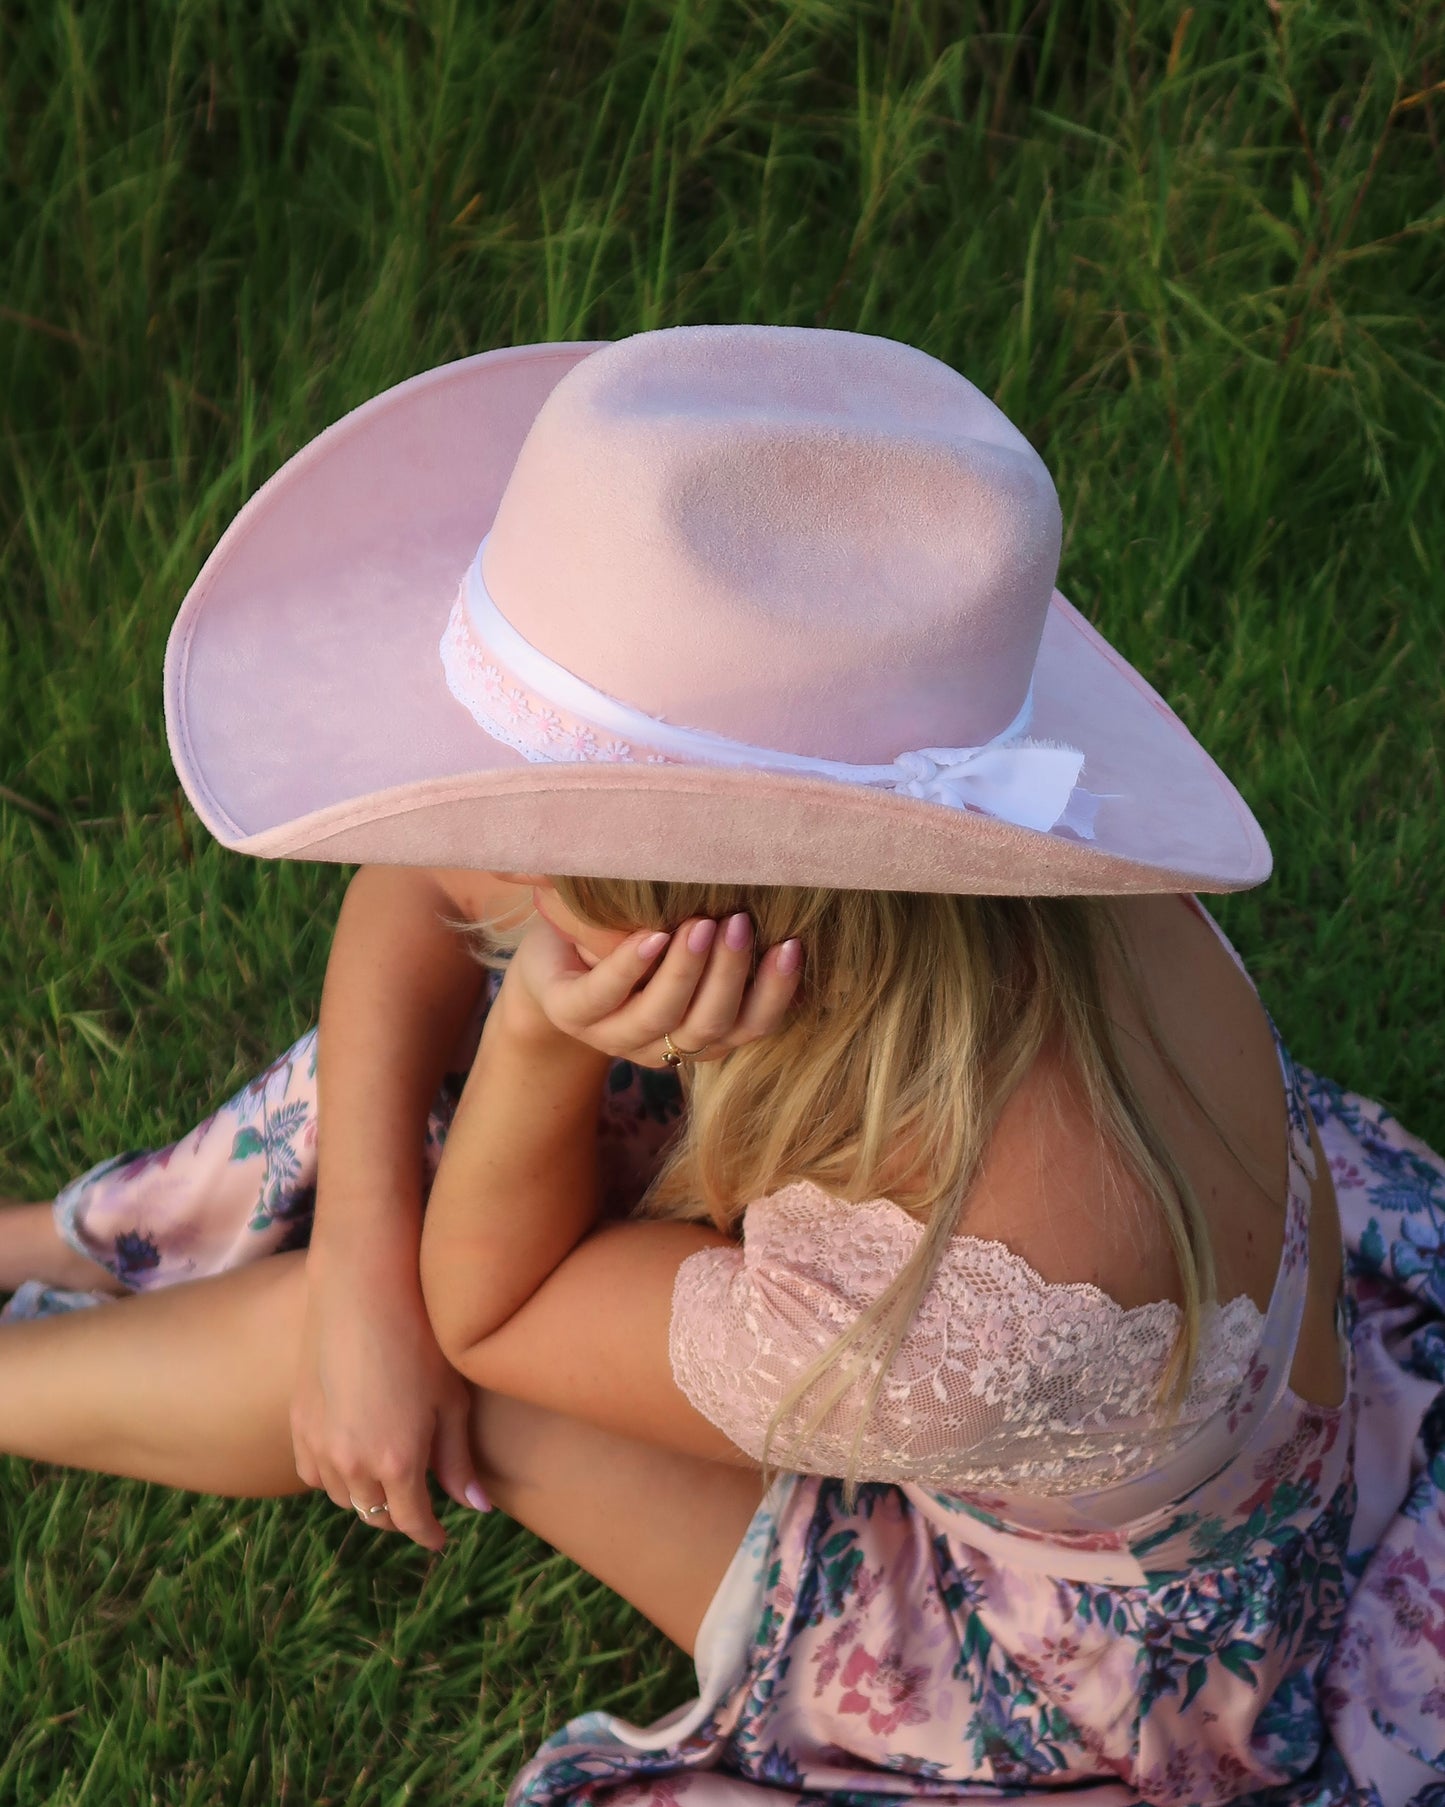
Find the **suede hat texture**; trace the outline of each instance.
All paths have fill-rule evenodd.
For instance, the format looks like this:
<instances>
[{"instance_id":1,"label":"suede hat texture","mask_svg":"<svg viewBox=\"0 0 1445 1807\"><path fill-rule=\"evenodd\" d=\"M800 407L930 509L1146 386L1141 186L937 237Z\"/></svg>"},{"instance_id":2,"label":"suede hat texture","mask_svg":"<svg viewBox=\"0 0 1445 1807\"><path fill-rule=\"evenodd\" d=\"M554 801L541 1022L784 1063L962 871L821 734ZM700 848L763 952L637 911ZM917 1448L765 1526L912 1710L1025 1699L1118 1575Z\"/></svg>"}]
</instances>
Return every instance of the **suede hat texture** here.
<instances>
[{"instance_id":1,"label":"suede hat texture","mask_svg":"<svg viewBox=\"0 0 1445 1807\"><path fill-rule=\"evenodd\" d=\"M1060 505L1043 462L995 404L944 362L887 338L831 330L726 324L669 328L611 342L527 345L491 351L420 374L358 407L291 458L239 512L185 597L166 649L165 712L174 765L199 816L226 847L265 857L724 882L1024 895L1243 890L1270 876L1270 847L1244 799L1167 704L1054 587L1061 539Z\"/></svg>"}]
</instances>

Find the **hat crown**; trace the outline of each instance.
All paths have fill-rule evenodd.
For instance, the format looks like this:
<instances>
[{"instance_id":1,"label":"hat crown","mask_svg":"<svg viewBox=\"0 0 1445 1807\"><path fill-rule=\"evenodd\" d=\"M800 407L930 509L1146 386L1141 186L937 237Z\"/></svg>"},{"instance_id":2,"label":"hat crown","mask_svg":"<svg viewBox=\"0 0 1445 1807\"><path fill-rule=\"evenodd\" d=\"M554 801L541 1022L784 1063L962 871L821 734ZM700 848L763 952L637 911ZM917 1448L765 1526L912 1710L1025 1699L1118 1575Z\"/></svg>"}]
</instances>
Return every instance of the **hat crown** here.
<instances>
[{"instance_id":1,"label":"hat crown","mask_svg":"<svg viewBox=\"0 0 1445 1807\"><path fill-rule=\"evenodd\" d=\"M886 762L910 747L981 745L1014 719L1029 688L1057 572L1061 527L1057 494L1039 455L991 401L950 367L915 348L866 334L773 326L696 326L638 334L591 353L555 385L530 427L496 513L482 566L487 588L504 617L538 650L598 690L664 721L787 752L858 763Z\"/></svg>"}]
</instances>

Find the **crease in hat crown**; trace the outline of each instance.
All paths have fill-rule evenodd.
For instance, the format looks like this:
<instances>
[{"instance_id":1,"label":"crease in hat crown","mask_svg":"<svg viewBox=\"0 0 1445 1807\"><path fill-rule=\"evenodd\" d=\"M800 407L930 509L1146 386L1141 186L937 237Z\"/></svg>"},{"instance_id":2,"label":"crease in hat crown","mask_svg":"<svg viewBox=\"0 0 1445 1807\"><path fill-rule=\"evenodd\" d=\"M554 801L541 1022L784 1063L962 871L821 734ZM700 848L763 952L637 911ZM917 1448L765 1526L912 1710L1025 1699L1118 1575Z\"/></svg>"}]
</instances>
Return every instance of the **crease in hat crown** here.
<instances>
[{"instance_id":1,"label":"crease in hat crown","mask_svg":"<svg viewBox=\"0 0 1445 1807\"><path fill-rule=\"evenodd\" d=\"M625 341L503 346L413 376L360 405L285 463L238 513L186 593L167 643L164 689L168 743L190 801L222 844L256 856L435 866L1018 895L1251 888L1270 876L1270 846L1244 798L1165 700L1052 584L1060 534L1057 501L1039 459L985 397L938 360L891 341L793 328L673 328ZM609 754L579 721L573 764L536 713L539 764L456 697L438 638L487 540L486 580L533 656L542 707L553 665L659 723L846 766L908 766L902 776L781 769L777 757L727 770L679 742ZM1065 813L1051 826L1009 723L1031 693L1030 744L1082 762ZM1091 821L1067 812L1098 801Z\"/></svg>"},{"instance_id":2,"label":"crease in hat crown","mask_svg":"<svg viewBox=\"0 0 1445 1807\"><path fill-rule=\"evenodd\" d=\"M866 334L766 326L698 326L643 333L602 348L575 366L550 392L528 431L487 538L482 569L488 592L512 627L543 654L593 687L658 720L814 758L870 765L923 745L978 746L1016 717L1028 693L1057 570L1062 523L1055 489L1038 453L987 397L950 367L914 348Z\"/></svg>"}]
</instances>

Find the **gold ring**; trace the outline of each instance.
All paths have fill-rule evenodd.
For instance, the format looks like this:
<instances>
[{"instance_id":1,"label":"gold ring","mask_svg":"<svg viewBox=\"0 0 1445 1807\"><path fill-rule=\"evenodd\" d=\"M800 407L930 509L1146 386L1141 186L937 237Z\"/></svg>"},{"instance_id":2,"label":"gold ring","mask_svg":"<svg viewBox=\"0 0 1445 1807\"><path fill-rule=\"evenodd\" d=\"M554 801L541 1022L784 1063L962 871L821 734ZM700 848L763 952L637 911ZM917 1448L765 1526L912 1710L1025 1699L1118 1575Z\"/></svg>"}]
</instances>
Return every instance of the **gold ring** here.
<instances>
[{"instance_id":1,"label":"gold ring","mask_svg":"<svg viewBox=\"0 0 1445 1807\"><path fill-rule=\"evenodd\" d=\"M352 1506L358 1514L365 1519L369 1519L380 1514L389 1513L390 1509L385 1499L380 1504L370 1507L364 1506L348 1495Z\"/></svg>"},{"instance_id":2,"label":"gold ring","mask_svg":"<svg viewBox=\"0 0 1445 1807\"><path fill-rule=\"evenodd\" d=\"M693 1051L678 1049L672 1041L670 1033L665 1032L663 1038L665 1049L663 1057L664 1063L670 1067L675 1067L685 1060L694 1059L706 1051L706 1047Z\"/></svg>"}]
</instances>

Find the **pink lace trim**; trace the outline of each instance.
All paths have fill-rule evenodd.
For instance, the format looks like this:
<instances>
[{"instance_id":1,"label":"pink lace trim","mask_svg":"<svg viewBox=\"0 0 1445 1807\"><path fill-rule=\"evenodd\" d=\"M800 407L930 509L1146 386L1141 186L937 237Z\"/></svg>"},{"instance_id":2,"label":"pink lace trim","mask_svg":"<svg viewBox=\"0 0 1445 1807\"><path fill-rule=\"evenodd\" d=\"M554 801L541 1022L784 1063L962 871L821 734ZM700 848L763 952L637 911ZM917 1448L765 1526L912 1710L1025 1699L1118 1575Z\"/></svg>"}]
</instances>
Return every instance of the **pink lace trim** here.
<instances>
[{"instance_id":1,"label":"pink lace trim","mask_svg":"<svg viewBox=\"0 0 1445 1807\"><path fill-rule=\"evenodd\" d=\"M1206 1308L1198 1358L1177 1425L1157 1425L1151 1410L1182 1314L1167 1300L1127 1309L1091 1283L1049 1283L1002 1242L956 1237L891 1366L860 1445L859 1478L921 1484L947 1491L1066 1493L1123 1480L1164 1458L1229 1401L1243 1381L1264 1320L1248 1295ZM764 1431L776 1407L809 1364L879 1295L917 1246L922 1228L890 1200L850 1205L803 1181L753 1203L746 1213L743 1249L701 1251L681 1263L674 1292L669 1351L676 1383L698 1410L755 1459L762 1459ZM773 1442L772 1461L802 1472L845 1473L869 1380L854 1382L815 1430L804 1435L809 1407L784 1419Z\"/></svg>"},{"instance_id":2,"label":"pink lace trim","mask_svg":"<svg viewBox=\"0 0 1445 1807\"><path fill-rule=\"evenodd\" d=\"M497 657L479 644L468 626L464 589L453 604L440 647L448 688L486 731L521 753L531 762L586 761L654 763L680 763L659 752L640 750L537 696Z\"/></svg>"}]
</instances>

